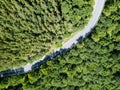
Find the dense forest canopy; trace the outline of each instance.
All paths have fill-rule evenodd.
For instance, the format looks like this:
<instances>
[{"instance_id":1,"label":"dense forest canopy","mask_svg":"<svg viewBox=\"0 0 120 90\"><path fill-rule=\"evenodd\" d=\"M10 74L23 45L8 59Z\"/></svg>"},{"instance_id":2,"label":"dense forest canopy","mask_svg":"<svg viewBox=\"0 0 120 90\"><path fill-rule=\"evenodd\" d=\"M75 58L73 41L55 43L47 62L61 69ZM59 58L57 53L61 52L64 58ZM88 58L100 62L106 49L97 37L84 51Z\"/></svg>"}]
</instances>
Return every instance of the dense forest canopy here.
<instances>
[{"instance_id":1,"label":"dense forest canopy","mask_svg":"<svg viewBox=\"0 0 120 90\"><path fill-rule=\"evenodd\" d=\"M38 69L27 74L10 77L1 78L0 82L0 86L1 90L120 90L120 16L120 1L118 0L108 0L105 5L105 7L98 23L89 37L82 42L81 42L76 46L64 55L59 56L56 60L53 61L51 60L45 63Z\"/></svg>"},{"instance_id":2,"label":"dense forest canopy","mask_svg":"<svg viewBox=\"0 0 120 90\"><path fill-rule=\"evenodd\" d=\"M52 52L54 49L61 46L63 40L69 37L73 34L78 30L81 30L84 26L89 20L92 13L94 2L94 0L0 0L0 71L5 70L9 68L17 67L41 58L44 54Z\"/></svg>"}]
</instances>

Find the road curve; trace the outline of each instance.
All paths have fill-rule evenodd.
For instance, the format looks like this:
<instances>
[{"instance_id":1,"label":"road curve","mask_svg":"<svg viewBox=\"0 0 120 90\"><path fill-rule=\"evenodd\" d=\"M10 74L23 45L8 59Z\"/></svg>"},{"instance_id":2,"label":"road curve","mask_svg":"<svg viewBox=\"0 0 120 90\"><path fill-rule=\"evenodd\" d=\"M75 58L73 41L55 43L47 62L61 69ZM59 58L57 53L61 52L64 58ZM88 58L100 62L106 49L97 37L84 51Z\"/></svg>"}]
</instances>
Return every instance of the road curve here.
<instances>
[{"instance_id":1,"label":"road curve","mask_svg":"<svg viewBox=\"0 0 120 90\"><path fill-rule=\"evenodd\" d=\"M54 51L52 54L45 56L44 56L40 59L33 62L34 63L29 63L24 66L17 68L10 69L3 71L0 72L0 77L10 76L15 75L23 74L28 72L32 70L34 70L40 67L40 65L48 60L53 59L58 55L63 54L69 50L76 44L81 41L85 38L87 37L94 27L98 21L102 11L104 7L105 1L107 0L95 0L95 3L91 18L88 23L83 30L80 30L79 32L66 42L62 44L62 47L55 50Z\"/></svg>"}]
</instances>

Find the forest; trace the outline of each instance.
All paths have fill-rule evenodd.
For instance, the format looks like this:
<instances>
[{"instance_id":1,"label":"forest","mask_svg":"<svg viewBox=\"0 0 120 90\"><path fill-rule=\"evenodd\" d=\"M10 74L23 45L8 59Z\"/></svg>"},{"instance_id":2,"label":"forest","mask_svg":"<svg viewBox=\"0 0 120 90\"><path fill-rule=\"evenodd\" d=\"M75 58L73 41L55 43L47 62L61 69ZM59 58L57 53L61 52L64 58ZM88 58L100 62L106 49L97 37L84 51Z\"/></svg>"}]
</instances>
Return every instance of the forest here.
<instances>
[{"instance_id":1,"label":"forest","mask_svg":"<svg viewBox=\"0 0 120 90\"><path fill-rule=\"evenodd\" d=\"M94 2L94 0L0 0L0 71L6 70L7 69L21 66L39 59L44 55L49 54L51 51L52 53L55 48L61 47L62 43L62 41L66 39L71 37L71 35L72 35L79 30L80 30L86 25L89 20L92 13Z\"/></svg>"},{"instance_id":2,"label":"forest","mask_svg":"<svg viewBox=\"0 0 120 90\"><path fill-rule=\"evenodd\" d=\"M50 60L40 66L40 68L27 74L21 75L2 78L0 80L0 90L120 90L120 1L118 0L107 0L103 11L99 21L96 26L92 32L86 39L79 43L75 47L65 54L57 57L56 60Z\"/></svg>"}]
</instances>

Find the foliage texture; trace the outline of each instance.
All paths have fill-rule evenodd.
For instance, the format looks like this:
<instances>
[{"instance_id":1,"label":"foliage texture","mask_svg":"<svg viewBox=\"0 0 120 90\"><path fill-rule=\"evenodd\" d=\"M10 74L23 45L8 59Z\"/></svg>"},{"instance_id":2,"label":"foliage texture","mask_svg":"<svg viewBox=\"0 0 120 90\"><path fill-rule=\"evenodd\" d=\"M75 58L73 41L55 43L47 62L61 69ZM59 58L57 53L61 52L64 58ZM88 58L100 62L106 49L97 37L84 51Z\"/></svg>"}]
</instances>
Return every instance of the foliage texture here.
<instances>
[{"instance_id":1,"label":"foliage texture","mask_svg":"<svg viewBox=\"0 0 120 90\"><path fill-rule=\"evenodd\" d=\"M56 47L61 47L61 46L63 39L70 37L71 35L72 34L84 27L84 26L88 21L91 15L92 9L93 0L0 0L0 71L4 70L8 68L12 68L18 66L24 65L29 62L31 62L40 58L45 54L48 52L49 53L53 51Z\"/></svg>"},{"instance_id":2,"label":"foliage texture","mask_svg":"<svg viewBox=\"0 0 120 90\"><path fill-rule=\"evenodd\" d=\"M0 82L0 86L1 90L120 90L120 24L120 1L118 0L108 0L106 3L105 8L103 11L102 15L98 23L90 36L82 42L80 43L64 55L59 56L56 60L53 61L51 60L45 63L38 69L27 74L17 76L1 78Z\"/></svg>"}]
</instances>

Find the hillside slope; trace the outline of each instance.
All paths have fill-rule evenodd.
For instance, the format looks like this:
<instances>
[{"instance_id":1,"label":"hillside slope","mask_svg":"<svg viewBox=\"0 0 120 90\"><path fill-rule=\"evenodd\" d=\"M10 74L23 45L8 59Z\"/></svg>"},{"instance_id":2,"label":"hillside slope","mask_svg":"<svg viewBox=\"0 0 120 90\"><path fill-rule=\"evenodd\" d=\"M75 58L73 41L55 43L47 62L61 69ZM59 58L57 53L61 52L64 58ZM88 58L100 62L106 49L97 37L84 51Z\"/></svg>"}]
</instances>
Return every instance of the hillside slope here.
<instances>
[{"instance_id":1,"label":"hillside slope","mask_svg":"<svg viewBox=\"0 0 120 90\"><path fill-rule=\"evenodd\" d=\"M106 3L105 8L103 11L102 15L97 25L94 29L90 36L82 42L80 43L67 53L67 54L59 56L56 60L52 61L52 60L47 62L44 64L38 69L34 71L24 75L22 75L10 77L1 78L0 81L0 88L3 90L17 90L15 89L22 90L119 90L120 88L120 24L119 26L120 20L120 1L118 0L108 0Z\"/></svg>"}]
</instances>

